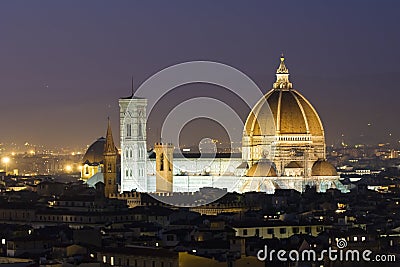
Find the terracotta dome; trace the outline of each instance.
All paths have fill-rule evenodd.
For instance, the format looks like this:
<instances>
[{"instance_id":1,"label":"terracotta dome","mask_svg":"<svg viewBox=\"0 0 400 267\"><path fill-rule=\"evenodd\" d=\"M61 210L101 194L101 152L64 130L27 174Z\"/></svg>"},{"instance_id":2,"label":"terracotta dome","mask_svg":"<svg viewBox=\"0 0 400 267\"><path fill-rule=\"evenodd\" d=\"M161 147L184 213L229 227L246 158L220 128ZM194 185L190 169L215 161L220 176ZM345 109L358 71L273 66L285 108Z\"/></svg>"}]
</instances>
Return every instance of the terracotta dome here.
<instances>
[{"instance_id":1,"label":"terracotta dome","mask_svg":"<svg viewBox=\"0 0 400 267\"><path fill-rule=\"evenodd\" d=\"M334 166L330 163L325 160L318 160L313 164L312 171L312 176L338 176L337 172Z\"/></svg>"},{"instance_id":2,"label":"terracotta dome","mask_svg":"<svg viewBox=\"0 0 400 267\"><path fill-rule=\"evenodd\" d=\"M315 109L305 97L293 88L288 78L289 74L284 62L284 58L281 56L281 64L277 71L277 80L274 84L273 88L261 98L251 111L246 121L245 128L245 134L249 136L270 135L305 134L310 134L316 136L323 136L324 132L322 123Z\"/></svg>"},{"instance_id":3,"label":"terracotta dome","mask_svg":"<svg viewBox=\"0 0 400 267\"><path fill-rule=\"evenodd\" d=\"M317 136L323 136L323 127L320 119L316 111L304 96L297 91L293 89L288 90L272 89L257 103L248 117L246 122L245 129L247 135L265 135L276 134L271 132L275 128L277 134L309 134Z\"/></svg>"},{"instance_id":4,"label":"terracotta dome","mask_svg":"<svg viewBox=\"0 0 400 267\"><path fill-rule=\"evenodd\" d=\"M85 154L82 160L83 163L91 163L89 164L96 163L102 163L104 159L103 152L104 154L104 148L106 141L107 140L103 137L100 138L95 141L95 142L90 145Z\"/></svg>"},{"instance_id":5,"label":"terracotta dome","mask_svg":"<svg viewBox=\"0 0 400 267\"><path fill-rule=\"evenodd\" d=\"M267 160L260 160L260 161L252 165L251 168L247 171L247 175L245 176L252 177L275 177L277 176L273 163Z\"/></svg>"}]
</instances>

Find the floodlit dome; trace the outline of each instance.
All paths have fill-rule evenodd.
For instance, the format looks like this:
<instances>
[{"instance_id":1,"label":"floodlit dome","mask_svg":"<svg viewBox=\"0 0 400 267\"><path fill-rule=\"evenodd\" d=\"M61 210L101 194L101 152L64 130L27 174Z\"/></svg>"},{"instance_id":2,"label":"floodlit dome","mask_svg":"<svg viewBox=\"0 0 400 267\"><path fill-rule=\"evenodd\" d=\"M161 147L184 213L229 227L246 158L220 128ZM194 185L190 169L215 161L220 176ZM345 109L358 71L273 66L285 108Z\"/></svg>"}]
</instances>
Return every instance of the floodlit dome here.
<instances>
[{"instance_id":1,"label":"floodlit dome","mask_svg":"<svg viewBox=\"0 0 400 267\"><path fill-rule=\"evenodd\" d=\"M330 163L325 160L319 160L315 162L312 168L312 176L336 176L338 175L336 170L334 166Z\"/></svg>"},{"instance_id":2,"label":"floodlit dome","mask_svg":"<svg viewBox=\"0 0 400 267\"><path fill-rule=\"evenodd\" d=\"M104 148L106 141L107 140L103 137L100 137L100 138L90 145L85 154L82 161L84 163L90 163L88 164L95 163L102 163L104 159L103 152L104 154Z\"/></svg>"},{"instance_id":3,"label":"floodlit dome","mask_svg":"<svg viewBox=\"0 0 400 267\"><path fill-rule=\"evenodd\" d=\"M293 89L287 90L277 89L272 89L257 103L248 117L245 126L245 134L249 136L266 135L309 134L316 136L323 136L324 132L322 123L315 109L306 98L297 91ZM271 132L274 128L276 132Z\"/></svg>"},{"instance_id":4,"label":"floodlit dome","mask_svg":"<svg viewBox=\"0 0 400 267\"><path fill-rule=\"evenodd\" d=\"M323 124L318 114L315 109L307 99L295 89L289 79L289 71L285 64L285 59L282 54L280 64L276 72L276 80L273 85L273 88L260 99L252 109L248 116L243 130L242 147L242 159L250 165L255 162L263 158L268 158L273 162L278 176L289 175L311 177L311 169L309 168L317 159L325 159L325 140ZM305 168L302 173L293 169ZM285 171L286 168L291 170Z\"/></svg>"},{"instance_id":5,"label":"floodlit dome","mask_svg":"<svg viewBox=\"0 0 400 267\"><path fill-rule=\"evenodd\" d=\"M266 160L263 159L258 162L252 165L252 166L248 171L246 176L253 177L275 177L277 176L273 163L267 160Z\"/></svg>"}]
</instances>

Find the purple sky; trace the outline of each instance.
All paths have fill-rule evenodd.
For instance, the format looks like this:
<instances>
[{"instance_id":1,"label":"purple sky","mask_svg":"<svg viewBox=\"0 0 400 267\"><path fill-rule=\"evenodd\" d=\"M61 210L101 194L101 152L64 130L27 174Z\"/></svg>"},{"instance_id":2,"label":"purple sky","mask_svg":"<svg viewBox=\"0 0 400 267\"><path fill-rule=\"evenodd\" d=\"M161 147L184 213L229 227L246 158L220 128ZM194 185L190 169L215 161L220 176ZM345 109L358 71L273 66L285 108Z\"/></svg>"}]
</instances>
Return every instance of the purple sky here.
<instances>
[{"instance_id":1,"label":"purple sky","mask_svg":"<svg viewBox=\"0 0 400 267\"><path fill-rule=\"evenodd\" d=\"M307 97L320 114L325 126L328 144L339 143L344 133L346 142L355 143L398 142L400 138L399 116L400 38L399 1L285 1L215 1L82 1L10 1L0 1L0 126L0 142L28 142L56 146L85 146L106 132L107 116L111 116L115 137L118 144L118 98L129 95L131 74L137 85L156 72L173 64L194 60L211 60L228 64L246 73L265 91L271 88L281 51L285 52L294 87Z\"/></svg>"}]
</instances>

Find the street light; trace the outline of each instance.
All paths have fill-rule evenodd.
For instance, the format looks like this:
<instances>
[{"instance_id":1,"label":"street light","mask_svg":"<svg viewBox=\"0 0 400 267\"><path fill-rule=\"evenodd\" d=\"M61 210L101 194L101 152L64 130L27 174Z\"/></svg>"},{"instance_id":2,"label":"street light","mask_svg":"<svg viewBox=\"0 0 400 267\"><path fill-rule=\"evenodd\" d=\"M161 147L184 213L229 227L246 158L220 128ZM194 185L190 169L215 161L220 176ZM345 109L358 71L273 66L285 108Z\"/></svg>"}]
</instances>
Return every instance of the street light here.
<instances>
[{"instance_id":1,"label":"street light","mask_svg":"<svg viewBox=\"0 0 400 267\"><path fill-rule=\"evenodd\" d=\"M10 162L10 158L8 157L4 157L3 156L2 161L5 165L5 170L7 176L8 168L8 163Z\"/></svg>"},{"instance_id":2,"label":"street light","mask_svg":"<svg viewBox=\"0 0 400 267\"><path fill-rule=\"evenodd\" d=\"M67 165L66 164L65 169L67 172L71 172L72 170L72 166L71 165Z\"/></svg>"}]
</instances>

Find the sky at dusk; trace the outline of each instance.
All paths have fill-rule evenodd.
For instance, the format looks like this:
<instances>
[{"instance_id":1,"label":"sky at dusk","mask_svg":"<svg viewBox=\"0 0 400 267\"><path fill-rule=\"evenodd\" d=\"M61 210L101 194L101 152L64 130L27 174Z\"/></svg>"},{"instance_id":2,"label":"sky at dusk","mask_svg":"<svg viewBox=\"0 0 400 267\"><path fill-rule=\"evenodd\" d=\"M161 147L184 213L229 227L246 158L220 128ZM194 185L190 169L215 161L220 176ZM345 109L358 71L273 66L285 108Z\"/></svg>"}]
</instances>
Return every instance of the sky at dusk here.
<instances>
[{"instance_id":1,"label":"sky at dusk","mask_svg":"<svg viewBox=\"0 0 400 267\"><path fill-rule=\"evenodd\" d=\"M129 95L132 75L137 86L158 71L175 64L195 60L210 60L230 65L247 74L266 92L272 87L281 52L284 51L293 84L316 108L324 124L328 144L339 144L343 138L350 143L398 142L400 138L399 115L400 81L400 1L392 1L170 1L13 1L0 1L0 142L27 142L52 146L86 146L105 133L108 115L111 119L115 138L118 145L119 117L118 99ZM202 90L192 86L184 86L178 95ZM204 86L204 93L224 94L224 90L214 90L212 86Z\"/></svg>"}]
</instances>

